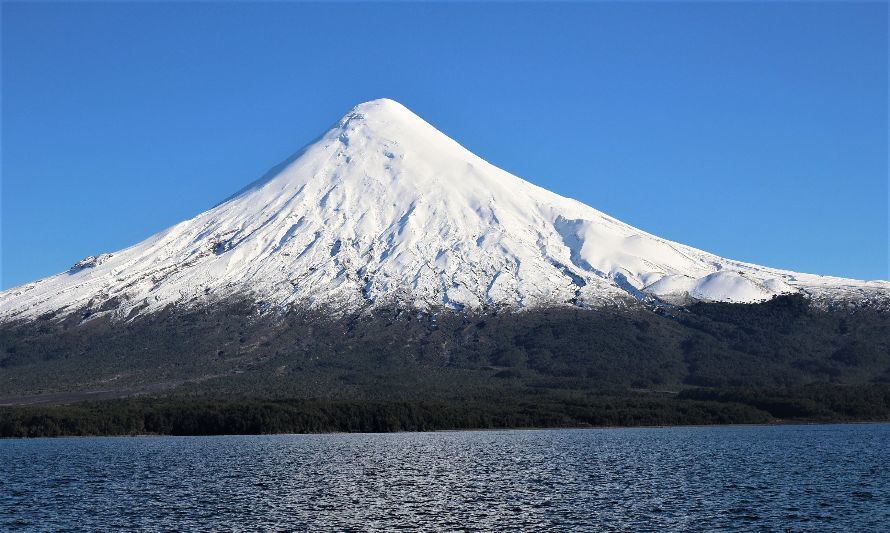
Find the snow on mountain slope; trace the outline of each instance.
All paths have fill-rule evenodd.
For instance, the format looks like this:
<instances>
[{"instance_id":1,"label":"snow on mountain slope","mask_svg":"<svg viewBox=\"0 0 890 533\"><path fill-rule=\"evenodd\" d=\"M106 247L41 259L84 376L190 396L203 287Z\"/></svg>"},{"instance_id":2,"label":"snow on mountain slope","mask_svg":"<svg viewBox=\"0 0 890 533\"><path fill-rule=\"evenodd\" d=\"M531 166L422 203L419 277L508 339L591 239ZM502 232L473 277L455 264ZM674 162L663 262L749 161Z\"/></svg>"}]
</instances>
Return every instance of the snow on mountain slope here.
<instances>
[{"instance_id":1,"label":"snow on mountain slope","mask_svg":"<svg viewBox=\"0 0 890 533\"><path fill-rule=\"evenodd\" d=\"M120 318L174 304L198 304L244 294L278 308L294 305L345 311L382 305L409 305L424 309L478 309L489 306L524 308L551 305L597 306L622 303L632 299L684 303L691 300L753 302L778 294L802 291L817 299L866 299L889 294L890 284L798 274L732 261L643 232L583 204L539 188L480 159L398 103L384 98L358 105L323 136L225 202L122 251L84 259L64 273L0 293L0 318L32 317L52 312L112 313Z\"/></svg>"}]
</instances>

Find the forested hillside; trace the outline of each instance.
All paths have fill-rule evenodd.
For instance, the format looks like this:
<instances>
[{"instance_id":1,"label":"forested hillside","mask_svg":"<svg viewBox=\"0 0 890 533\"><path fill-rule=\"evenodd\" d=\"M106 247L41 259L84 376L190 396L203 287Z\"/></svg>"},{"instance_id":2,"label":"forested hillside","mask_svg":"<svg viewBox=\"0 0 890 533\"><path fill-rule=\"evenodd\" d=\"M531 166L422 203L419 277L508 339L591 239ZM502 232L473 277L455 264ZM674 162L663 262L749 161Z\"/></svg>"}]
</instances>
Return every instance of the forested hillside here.
<instances>
[{"instance_id":1,"label":"forested hillside","mask_svg":"<svg viewBox=\"0 0 890 533\"><path fill-rule=\"evenodd\" d=\"M141 395L143 399L112 402L113 408L174 418L192 404L198 411L255 412L269 409L291 421L253 427L258 431L382 429L594 424L753 422L781 418L822 419L878 419L888 416L885 391L890 382L890 314L871 308L831 311L814 308L801 296L785 296L760 304L696 304L686 308L676 307L590 310L563 308L517 313L496 311L477 315L386 310L334 319L319 313L260 314L253 302L237 302L198 311L169 310L123 324L74 316L60 323L50 317L1 329L0 342L0 395L5 403L68 403L91 397L83 393L100 390L107 397ZM38 408L95 418L97 403L90 407L30 407L28 417ZM345 411L373 419L377 412L398 422L344 422ZM126 432L155 431L144 424L128 423ZM310 418L292 421L297 411Z\"/></svg>"}]
</instances>

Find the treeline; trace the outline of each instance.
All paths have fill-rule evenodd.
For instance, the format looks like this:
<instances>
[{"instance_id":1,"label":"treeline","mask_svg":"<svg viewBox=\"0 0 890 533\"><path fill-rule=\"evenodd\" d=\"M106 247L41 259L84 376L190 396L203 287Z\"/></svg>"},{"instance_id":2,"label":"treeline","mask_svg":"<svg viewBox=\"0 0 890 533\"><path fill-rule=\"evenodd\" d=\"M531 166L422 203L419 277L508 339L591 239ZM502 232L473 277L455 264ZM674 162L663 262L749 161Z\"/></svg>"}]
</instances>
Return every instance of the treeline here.
<instances>
[{"instance_id":1,"label":"treeline","mask_svg":"<svg viewBox=\"0 0 890 533\"><path fill-rule=\"evenodd\" d=\"M762 412L743 406L696 400L675 401L669 397L629 396L602 397L501 399L495 403L469 402L453 403L290 400L265 401L246 398L221 400L205 398L128 399L61 406L0 408L0 437L24 437L149 434L170 435L261 434L290 433L426 431L437 430L554 427L667 425L766 422L770 419Z\"/></svg>"},{"instance_id":2,"label":"treeline","mask_svg":"<svg viewBox=\"0 0 890 533\"><path fill-rule=\"evenodd\" d=\"M419 402L292 400L266 400L247 398L200 398L192 397L136 398L58 406L0 407L0 437L34 437L149 434L166 435L264 434L285 433L429 431L434 430L554 427L628 426L763 423L779 421L845 421L890 420L890 386L843 387L823 385L794 390L687 390L677 395L646 393L574 394L520 394L458 402Z\"/></svg>"},{"instance_id":3,"label":"treeline","mask_svg":"<svg viewBox=\"0 0 890 533\"><path fill-rule=\"evenodd\" d=\"M890 421L890 385L879 384L877 385L847 386L815 385L790 389L769 389L741 388L725 390L705 389L684 390L676 397L680 400L710 401L735 405L739 403L767 413L776 419L815 421Z\"/></svg>"}]
</instances>

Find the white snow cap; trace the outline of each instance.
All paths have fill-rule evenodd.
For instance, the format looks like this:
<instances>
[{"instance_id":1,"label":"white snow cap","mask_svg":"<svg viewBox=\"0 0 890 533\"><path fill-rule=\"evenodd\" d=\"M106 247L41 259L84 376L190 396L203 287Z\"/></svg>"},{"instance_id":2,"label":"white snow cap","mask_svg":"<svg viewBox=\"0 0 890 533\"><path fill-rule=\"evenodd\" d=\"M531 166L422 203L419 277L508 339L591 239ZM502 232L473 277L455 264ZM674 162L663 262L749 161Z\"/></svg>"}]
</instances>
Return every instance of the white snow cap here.
<instances>
[{"instance_id":1,"label":"white snow cap","mask_svg":"<svg viewBox=\"0 0 890 533\"><path fill-rule=\"evenodd\" d=\"M85 309L125 317L158 309L170 304L198 305L236 296L255 298L271 308L322 307L342 312L382 306L469 310L497 307L516 309L569 305L593 307L639 301L681 303L692 301L756 302L784 293L803 292L817 299L867 299L890 292L887 282L864 282L794 273L734 261L651 235L583 204L542 189L480 159L396 101L383 98L358 105L318 139L227 201L122 251L90 257L63 273L0 293L0 318L32 317L50 312L66 313Z\"/></svg>"}]
</instances>

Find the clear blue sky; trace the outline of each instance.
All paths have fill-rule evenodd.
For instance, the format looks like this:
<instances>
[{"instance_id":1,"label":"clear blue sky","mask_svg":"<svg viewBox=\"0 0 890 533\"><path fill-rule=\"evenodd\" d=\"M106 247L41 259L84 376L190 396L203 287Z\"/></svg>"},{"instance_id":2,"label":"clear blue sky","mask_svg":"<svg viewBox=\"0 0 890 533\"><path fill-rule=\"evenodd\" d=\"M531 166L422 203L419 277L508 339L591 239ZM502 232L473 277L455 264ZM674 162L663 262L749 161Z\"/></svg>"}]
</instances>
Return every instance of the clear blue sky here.
<instances>
[{"instance_id":1,"label":"clear blue sky","mask_svg":"<svg viewBox=\"0 0 890 533\"><path fill-rule=\"evenodd\" d=\"M2 286L7 288L63 270L84 256L119 249L214 205L308 142L358 102L385 96L398 100L484 158L539 185L580 200L646 230L732 258L803 271L871 279L888 277L888 8L886 3L726 3L448 4L30 3L2 3Z\"/></svg>"}]
</instances>

